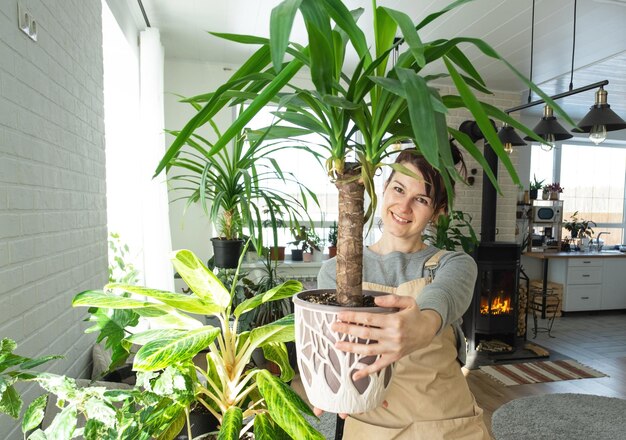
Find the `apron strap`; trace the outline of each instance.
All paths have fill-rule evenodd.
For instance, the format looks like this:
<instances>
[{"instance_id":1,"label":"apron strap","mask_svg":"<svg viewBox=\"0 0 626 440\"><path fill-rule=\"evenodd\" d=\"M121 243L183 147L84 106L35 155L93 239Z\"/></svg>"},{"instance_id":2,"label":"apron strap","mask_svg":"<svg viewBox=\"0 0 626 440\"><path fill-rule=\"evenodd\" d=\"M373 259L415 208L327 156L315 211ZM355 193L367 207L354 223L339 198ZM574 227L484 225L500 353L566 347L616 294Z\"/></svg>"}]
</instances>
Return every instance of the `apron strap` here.
<instances>
[{"instance_id":1,"label":"apron strap","mask_svg":"<svg viewBox=\"0 0 626 440\"><path fill-rule=\"evenodd\" d=\"M424 267L428 272L428 284L434 280L435 272L439 264L440 258L448 252L445 250L440 250L425 263Z\"/></svg>"}]
</instances>

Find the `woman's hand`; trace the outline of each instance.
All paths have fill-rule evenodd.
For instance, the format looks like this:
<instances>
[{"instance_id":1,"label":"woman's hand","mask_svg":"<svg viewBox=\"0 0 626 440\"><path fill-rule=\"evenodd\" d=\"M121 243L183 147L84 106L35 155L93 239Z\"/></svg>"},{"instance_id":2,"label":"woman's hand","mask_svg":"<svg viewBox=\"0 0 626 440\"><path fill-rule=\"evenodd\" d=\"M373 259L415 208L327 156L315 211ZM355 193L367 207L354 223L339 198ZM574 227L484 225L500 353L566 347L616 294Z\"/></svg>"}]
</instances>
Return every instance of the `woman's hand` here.
<instances>
[{"instance_id":1,"label":"woman's hand","mask_svg":"<svg viewBox=\"0 0 626 440\"><path fill-rule=\"evenodd\" d=\"M441 316L434 310L420 310L416 303L414 298L408 296L387 295L375 297L375 304L381 307L389 307L401 309L395 313L385 314L350 311L343 311L338 314L338 321L332 324L332 330L344 333L363 339L368 339L377 342L368 344L359 344L354 342L338 341L334 346L340 350L365 355L382 355L376 362L360 370L353 375L353 380L358 380L378 371L416 350L425 347L430 343L441 326L442 322Z\"/></svg>"}]
</instances>

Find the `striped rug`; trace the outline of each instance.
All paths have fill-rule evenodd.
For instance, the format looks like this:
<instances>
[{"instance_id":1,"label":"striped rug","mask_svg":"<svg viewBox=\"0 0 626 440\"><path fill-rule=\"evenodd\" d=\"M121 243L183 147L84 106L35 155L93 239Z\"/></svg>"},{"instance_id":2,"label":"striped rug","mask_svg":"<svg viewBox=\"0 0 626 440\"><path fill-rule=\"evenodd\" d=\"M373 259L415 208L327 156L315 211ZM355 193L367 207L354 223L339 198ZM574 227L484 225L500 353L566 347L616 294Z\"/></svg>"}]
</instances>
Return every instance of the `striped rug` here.
<instances>
[{"instance_id":1,"label":"striped rug","mask_svg":"<svg viewBox=\"0 0 626 440\"><path fill-rule=\"evenodd\" d=\"M554 361L544 361L499 365L479 366L480 370L486 373L491 377L506 386L539 383L578 379L603 377L607 375L573 360L556 360Z\"/></svg>"}]
</instances>

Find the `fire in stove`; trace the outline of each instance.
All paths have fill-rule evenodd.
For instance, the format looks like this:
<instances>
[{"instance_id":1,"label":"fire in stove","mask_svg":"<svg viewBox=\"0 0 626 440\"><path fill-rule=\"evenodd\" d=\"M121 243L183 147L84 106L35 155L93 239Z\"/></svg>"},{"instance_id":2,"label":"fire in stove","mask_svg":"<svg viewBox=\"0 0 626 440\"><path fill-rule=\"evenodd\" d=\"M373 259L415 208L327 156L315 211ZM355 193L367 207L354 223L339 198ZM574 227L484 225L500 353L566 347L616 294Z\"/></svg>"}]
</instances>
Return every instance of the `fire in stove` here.
<instances>
[{"instance_id":1,"label":"fire in stove","mask_svg":"<svg viewBox=\"0 0 626 440\"><path fill-rule=\"evenodd\" d=\"M497 295L492 297L491 305L489 302L489 298L486 296L481 297L480 313L483 315L509 315L512 311L511 300L510 295L507 295L503 292L501 292Z\"/></svg>"}]
</instances>

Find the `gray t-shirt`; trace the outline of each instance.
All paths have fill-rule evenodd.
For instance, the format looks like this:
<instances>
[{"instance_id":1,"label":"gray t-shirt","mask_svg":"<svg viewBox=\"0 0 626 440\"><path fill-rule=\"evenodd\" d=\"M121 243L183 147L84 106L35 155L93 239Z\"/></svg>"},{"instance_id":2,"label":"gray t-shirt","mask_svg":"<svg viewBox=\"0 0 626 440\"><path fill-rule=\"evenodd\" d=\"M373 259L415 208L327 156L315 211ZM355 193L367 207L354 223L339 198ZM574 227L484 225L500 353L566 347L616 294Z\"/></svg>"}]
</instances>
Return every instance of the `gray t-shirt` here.
<instances>
[{"instance_id":1,"label":"gray t-shirt","mask_svg":"<svg viewBox=\"0 0 626 440\"><path fill-rule=\"evenodd\" d=\"M461 328L462 316L468 308L472 300L477 272L476 262L465 252L446 252L441 258L434 274L434 281L425 287L415 301L421 309L431 309L439 313L442 319L442 328L452 325L457 337L460 362L465 363L466 354L465 341ZM429 276L428 270L424 270L425 263L440 250L436 247L429 246L423 250L413 253L392 252L386 255L379 255L365 247L363 258L363 281L394 287L412 280ZM336 288L336 258L324 262L318 275L318 288Z\"/></svg>"}]
</instances>

